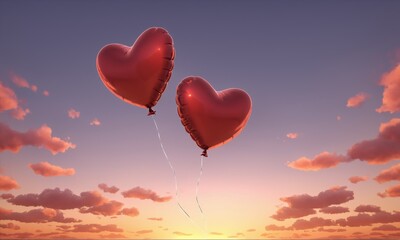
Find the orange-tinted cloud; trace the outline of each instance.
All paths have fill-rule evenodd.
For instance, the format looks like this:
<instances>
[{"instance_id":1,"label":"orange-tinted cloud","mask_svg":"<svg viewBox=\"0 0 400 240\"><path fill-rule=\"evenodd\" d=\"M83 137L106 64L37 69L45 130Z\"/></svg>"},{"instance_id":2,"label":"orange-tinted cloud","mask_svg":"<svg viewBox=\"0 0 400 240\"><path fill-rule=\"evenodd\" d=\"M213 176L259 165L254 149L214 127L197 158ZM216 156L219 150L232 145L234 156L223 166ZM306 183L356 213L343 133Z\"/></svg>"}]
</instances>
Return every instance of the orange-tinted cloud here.
<instances>
[{"instance_id":1,"label":"orange-tinted cloud","mask_svg":"<svg viewBox=\"0 0 400 240\"><path fill-rule=\"evenodd\" d=\"M291 218L298 218L314 214L317 212L313 209L321 208L325 208L332 205L336 205L344 203L354 199L354 192L347 190L345 186L341 187L334 187L325 191L321 192L316 196L311 196L307 194L297 195L286 197L281 198L280 200L288 204L288 207L282 207L277 210L276 214L270 216L275 219L280 221L285 220Z\"/></svg>"},{"instance_id":2,"label":"orange-tinted cloud","mask_svg":"<svg viewBox=\"0 0 400 240\"><path fill-rule=\"evenodd\" d=\"M285 231L290 229L284 226L278 226L274 224L269 225L265 226L265 230L270 231Z\"/></svg>"},{"instance_id":3,"label":"orange-tinted cloud","mask_svg":"<svg viewBox=\"0 0 400 240\"><path fill-rule=\"evenodd\" d=\"M333 226L337 224L332 220L330 219L326 219L318 217L314 217L309 220L299 219L294 222L291 227L292 229L299 230L311 229L313 228L327 226Z\"/></svg>"},{"instance_id":4,"label":"orange-tinted cloud","mask_svg":"<svg viewBox=\"0 0 400 240\"><path fill-rule=\"evenodd\" d=\"M7 87L0 82L0 112L1 112L18 108L18 101L17 97L15 93L12 89Z\"/></svg>"},{"instance_id":5,"label":"orange-tinted cloud","mask_svg":"<svg viewBox=\"0 0 400 240\"><path fill-rule=\"evenodd\" d=\"M19 187L19 183L18 185L17 181L12 178L8 176L0 176L0 190L4 191L8 191L14 189L18 189Z\"/></svg>"},{"instance_id":6,"label":"orange-tinted cloud","mask_svg":"<svg viewBox=\"0 0 400 240\"><path fill-rule=\"evenodd\" d=\"M326 229L326 228L321 227L317 229L319 230L317 231L324 232L344 232L347 230L344 228L339 228L333 229L335 228L330 228Z\"/></svg>"},{"instance_id":7,"label":"orange-tinted cloud","mask_svg":"<svg viewBox=\"0 0 400 240\"><path fill-rule=\"evenodd\" d=\"M372 230L375 231L399 231L400 229L400 228L393 225L387 224L383 224L385 225L382 225L378 227L373 228Z\"/></svg>"},{"instance_id":8,"label":"orange-tinted cloud","mask_svg":"<svg viewBox=\"0 0 400 240\"><path fill-rule=\"evenodd\" d=\"M100 120L99 120L96 118L94 118L90 123L90 125L95 126L100 126L101 124Z\"/></svg>"},{"instance_id":9,"label":"orange-tinted cloud","mask_svg":"<svg viewBox=\"0 0 400 240\"><path fill-rule=\"evenodd\" d=\"M112 186L110 187L106 185L108 184L102 183L97 186L102 190L107 193L115 193L119 191L119 188L115 187L117 186Z\"/></svg>"},{"instance_id":10,"label":"orange-tinted cloud","mask_svg":"<svg viewBox=\"0 0 400 240\"><path fill-rule=\"evenodd\" d=\"M298 138L298 133L292 132L287 134L286 133L286 137L290 139L294 139Z\"/></svg>"},{"instance_id":11,"label":"orange-tinted cloud","mask_svg":"<svg viewBox=\"0 0 400 240\"><path fill-rule=\"evenodd\" d=\"M172 197L171 196L161 197L151 190L147 189L144 189L140 187L136 187L124 192L122 192L122 195L126 198L135 198L144 200L147 199L151 200L155 202L165 202L170 201Z\"/></svg>"},{"instance_id":12,"label":"orange-tinted cloud","mask_svg":"<svg viewBox=\"0 0 400 240\"><path fill-rule=\"evenodd\" d=\"M68 111L68 115L71 119L75 119L80 117L80 112L76 111L76 110L72 108Z\"/></svg>"},{"instance_id":13,"label":"orange-tinted cloud","mask_svg":"<svg viewBox=\"0 0 400 240\"><path fill-rule=\"evenodd\" d=\"M21 227L12 223L8 223L6 224L0 224L0 228L9 229L15 230L19 230L20 228Z\"/></svg>"},{"instance_id":14,"label":"orange-tinted cloud","mask_svg":"<svg viewBox=\"0 0 400 240\"><path fill-rule=\"evenodd\" d=\"M358 94L352 97L351 97L347 100L347 104L346 106L350 108L358 107L362 105L368 98L368 95L365 93L358 93Z\"/></svg>"},{"instance_id":15,"label":"orange-tinted cloud","mask_svg":"<svg viewBox=\"0 0 400 240\"><path fill-rule=\"evenodd\" d=\"M116 201L112 200L104 203L87 208L81 208L80 211L82 213L90 213L96 215L110 216L117 215L121 210L123 206L123 203Z\"/></svg>"},{"instance_id":16,"label":"orange-tinted cloud","mask_svg":"<svg viewBox=\"0 0 400 240\"><path fill-rule=\"evenodd\" d=\"M33 233L29 232L24 232L8 233L4 233L0 232L0 237L6 237L6 239L26 239L31 238L35 235Z\"/></svg>"},{"instance_id":17,"label":"orange-tinted cloud","mask_svg":"<svg viewBox=\"0 0 400 240\"><path fill-rule=\"evenodd\" d=\"M117 239L126 238L126 236L122 234L118 233L110 233L108 234L102 234L98 235L101 237L99 238L110 239Z\"/></svg>"},{"instance_id":18,"label":"orange-tinted cloud","mask_svg":"<svg viewBox=\"0 0 400 240\"><path fill-rule=\"evenodd\" d=\"M176 231L172 233L179 236L191 236L192 234L182 232Z\"/></svg>"},{"instance_id":19,"label":"orange-tinted cloud","mask_svg":"<svg viewBox=\"0 0 400 240\"><path fill-rule=\"evenodd\" d=\"M314 159L310 159L306 157L302 157L294 161L289 163L288 166L295 169L306 171L317 171L322 169L335 167L337 165L342 162L348 161L347 160L346 156L339 155L332 153L326 152L322 152L314 157Z\"/></svg>"},{"instance_id":20,"label":"orange-tinted cloud","mask_svg":"<svg viewBox=\"0 0 400 240\"><path fill-rule=\"evenodd\" d=\"M86 207L99 206L109 201L96 191L87 192L83 192L79 195L75 195L71 190L67 189L63 190L63 191L58 188L53 189L47 189L43 190L40 194L24 194L18 195L13 198L6 200L10 203L21 206L39 206L47 208L60 209L70 209Z\"/></svg>"},{"instance_id":21,"label":"orange-tinted cloud","mask_svg":"<svg viewBox=\"0 0 400 240\"><path fill-rule=\"evenodd\" d=\"M336 220L337 224L344 227L346 226L355 227L365 226L369 226L376 223L395 223L400 222L400 212L389 213L389 212L382 211L380 212L376 212L372 214L360 213L357 215L348 217L345 219L340 219Z\"/></svg>"},{"instance_id":22,"label":"orange-tinted cloud","mask_svg":"<svg viewBox=\"0 0 400 240\"><path fill-rule=\"evenodd\" d=\"M247 232L255 232L257 230L255 229L247 229Z\"/></svg>"},{"instance_id":23,"label":"orange-tinted cloud","mask_svg":"<svg viewBox=\"0 0 400 240\"><path fill-rule=\"evenodd\" d=\"M348 156L352 159L359 159L367 162L370 164L382 164L390 161L395 160L400 158L400 118L394 118L388 122L381 124L379 131L379 135L375 138L370 140L366 140L355 144L348 150Z\"/></svg>"},{"instance_id":24,"label":"orange-tinted cloud","mask_svg":"<svg viewBox=\"0 0 400 240\"><path fill-rule=\"evenodd\" d=\"M217 232L210 232L211 235L217 235L218 236L223 235L223 233Z\"/></svg>"},{"instance_id":25,"label":"orange-tinted cloud","mask_svg":"<svg viewBox=\"0 0 400 240\"><path fill-rule=\"evenodd\" d=\"M54 176L70 176L75 174L75 170L72 168L64 168L54 165L51 164L47 162L39 162L41 163L31 164L27 165L33 170L35 174L47 177Z\"/></svg>"},{"instance_id":26,"label":"orange-tinted cloud","mask_svg":"<svg viewBox=\"0 0 400 240\"><path fill-rule=\"evenodd\" d=\"M62 212L58 210L55 210L50 208L34 209L29 211L23 212L15 212L13 211L0 208L0 220L12 220L29 223L40 223L55 222L68 223L77 222L79 221L73 218L65 218Z\"/></svg>"},{"instance_id":27,"label":"orange-tinted cloud","mask_svg":"<svg viewBox=\"0 0 400 240\"><path fill-rule=\"evenodd\" d=\"M396 180L400 181L400 164L398 164L393 166L388 169L381 171L378 176L373 179L377 181L377 182L382 183Z\"/></svg>"},{"instance_id":28,"label":"orange-tinted cloud","mask_svg":"<svg viewBox=\"0 0 400 240\"><path fill-rule=\"evenodd\" d=\"M12 129L8 126L6 124L0 123L0 132L2 133L0 136L0 152L7 150L14 152L18 152L23 146L34 146L40 148L45 148L53 154L64 152L71 148L75 148L75 146L72 142L65 141L57 137L52 137L52 129L46 125L44 125L38 129L32 130L25 132L19 132Z\"/></svg>"},{"instance_id":29,"label":"orange-tinted cloud","mask_svg":"<svg viewBox=\"0 0 400 240\"><path fill-rule=\"evenodd\" d=\"M164 218L159 218L154 217L150 218L146 218L149 220L156 221L162 221L163 219Z\"/></svg>"},{"instance_id":30,"label":"orange-tinted cloud","mask_svg":"<svg viewBox=\"0 0 400 240\"><path fill-rule=\"evenodd\" d=\"M356 207L354 211L357 212L372 212L370 213L382 212L381 208L379 206L373 205L360 205Z\"/></svg>"},{"instance_id":31,"label":"orange-tinted cloud","mask_svg":"<svg viewBox=\"0 0 400 240\"><path fill-rule=\"evenodd\" d=\"M14 73L11 73L10 76L13 83L17 86L23 88L28 88L35 92L37 91L38 87L36 85L32 85L24 78Z\"/></svg>"},{"instance_id":32,"label":"orange-tinted cloud","mask_svg":"<svg viewBox=\"0 0 400 240\"><path fill-rule=\"evenodd\" d=\"M142 234L146 234L151 233L154 231L152 230L138 230L140 231L136 231L135 233L141 235Z\"/></svg>"},{"instance_id":33,"label":"orange-tinted cloud","mask_svg":"<svg viewBox=\"0 0 400 240\"><path fill-rule=\"evenodd\" d=\"M139 215L139 212L137 208L133 207L131 208L127 208L121 209L123 210L119 213L121 214L129 216L134 217ZM162 221L162 218L161 219Z\"/></svg>"},{"instance_id":34,"label":"orange-tinted cloud","mask_svg":"<svg viewBox=\"0 0 400 240\"><path fill-rule=\"evenodd\" d=\"M72 229L66 230L66 232L87 232L91 233L110 232L123 232L123 229L119 228L117 225L113 224L102 225L100 224L75 224Z\"/></svg>"},{"instance_id":35,"label":"orange-tinted cloud","mask_svg":"<svg viewBox=\"0 0 400 240\"><path fill-rule=\"evenodd\" d=\"M364 176L353 176L348 179L351 183L356 184L360 182L368 180L368 177Z\"/></svg>"},{"instance_id":36,"label":"orange-tinted cloud","mask_svg":"<svg viewBox=\"0 0 400 240\"><path fill-rule=\"evenodd\" d=\"M397 186L390 187L385 190L386 191L382 193L378 193L378 197L379 196L383 198L390 197L400 197L400 185L395 185Z\"/></svg>"},{"instance_id":37,"label":"orange-tinted cloud","mask_svg":"<svg viewBox=\"0 0 400 240\"><path fill-rule=\"evenodd\" d=\"M347 207L335 206L328 206L330 207L321 208L320 211L321 213L330 214L337 214L349 212L349 209Z\"/></svg>"},{"instance_id":38,"label":"orange-tinted cloud","mask_svg":"<svg viewBox=\"0 0 400 240\"><path fill-rule=\"evenodd\" d=\"M391 71L383 75L380 81L380 83L384 88L383 95L382 104L376 111L381 113L383 112L387 112L394 113L400 111L400 94L399 96L400 88L400 64L399 64Z\"/></svg>"}]
</instances>

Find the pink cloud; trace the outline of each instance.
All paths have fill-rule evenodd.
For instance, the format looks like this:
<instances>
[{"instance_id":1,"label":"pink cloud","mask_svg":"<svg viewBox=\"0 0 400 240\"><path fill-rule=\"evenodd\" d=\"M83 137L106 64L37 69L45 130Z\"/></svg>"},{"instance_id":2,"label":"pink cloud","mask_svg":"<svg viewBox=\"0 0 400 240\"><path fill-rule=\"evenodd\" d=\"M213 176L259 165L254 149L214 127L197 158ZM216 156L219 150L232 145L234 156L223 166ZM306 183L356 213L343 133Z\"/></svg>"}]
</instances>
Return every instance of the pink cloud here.
<instances>
[{"instance_id":1,"label":"pink cloud","mask_svg":"<svg viewBox=\"0 0 400 240\"><path fill-rule=\"evenodd\" d=\"M347 230L343 228L338 228L334 229L330 228L328 229L321 227L318 229L318 231L323 232L344 232Z\"/></svg>"},{"instance_id":2,"label":"pink cloud","mask_svg":"<svg viewBox=\"0 0 400 240\"><path fill-rule=\"evenodd\" d=\"M347 226L353 227L368 226L378 223L393 223L400 222L400 212L389 213L389 212L382 211L380 212L376 212L372 214L360 213L357 215L348 217L345 219L340 219L336 220L337 224L344 227Z\"/></svg>"},{"instance_id":3,"label":"pink cloud","mask_svg":"<svg viewBox=\"0 0 400 240\"><path fill-rule=\"evenodd\" d=\"M94 118L90 123L90 125L95 126L100 126L101 124L101 122L96 118Z\"/></svg>"},{"instance_id":4,"label":"pink cloud","mask_svg":"<svg viewBox=\"0 0 400 240\"><path fill-rule=\"evenodd\" d=\"M72 143L61 139L57 137L52 137L52 129L46 125L44 125L38 129L32 130L25 132L19 132L12 129L8 126L0 122L0 132L3 132L0 136L0 152L7 150L14 152L18 152L23 146L34 146L40 148L44 148L51 152L53 155L62 152L64 152L70 148L75 148L76 146Z\"/></svg>"},{"instance_id":5,"label":"pink cloud","mask_svg":"<svg viewBox=\"0 0 400 240\"><path fill-rule=\"evenodd\" d=\"M58 188L53 189L47 189L43 190L40 194L26 194L18 195L13 198L6 200L10 203L21 206L41 206L46 208L61 209L70 209L86 207L99 206L109 201L109 200L103 197L100 193L96 191L88 192L83 192L79 195L73 194L71 190L67 189L63 190L63 191Z\"/></svg>"},{"instance_id":6,"label":"pink cloud","mask_svg":"<svg viewBox=\"0 0 400 240\"><path fill-rule=\"evenodd\" d=\"M337 115L336 118L337 121L339 121L343 118L339 115Z\"/></svg>"},{"instance_id":7,"label":"pink cloud","mask_svg":"<svg viewBox=\"0 0 400 240\"><path fill-rule=\"evenodd\" d=\"M331 205L335 205L344 203L354 199L354 193L346 189L345 185L340 187L334 187L325 191L321 192L316 196L311 196L307 194L300 195L296 195L288 197L281 198L281 201L285 202L292 208L302 209L313 208L322 208L327 207Z\"/></svg>"},{"instance_id":8,"label":"pink cloud","mask_svg":"<svg viewBox=\"0 0 400 240\"><path fill-rule=\"evenodd\" d=\"M29 211L23 212L15 212L13 211L0 208L0 220L12 220L29 223L40 223L55 222L68 223L77 222L79 221L73 218L65 218L62 212L58 210L50 209L52 208L34 209Z\"/></svg>"},{"instance_id":9,"label":"pink cloud","mask_svg":"<svg viewBox=\"0 0 400 240\"><path fill-rule=\"evenodd\" d=\"M352 159L359 159L367 162L370 164L382 164L390 161L395 160L400 158L400 118L394 118L388 122L381 124L378 136L371 140L367 140L357 143L351 147L348 151L348 156Z\"/></svg>"},{"instance_id":10,"label":"pink cloud","mask_svg":"<svg viewBox=\"0 0 400 240\"><path fill-rule=\"evenodd\" d=\"M30 110L28 108L24 109L20 107L19 107L15 109L11 112L12 117L18 120L24 120L26 115L30 113Z\"/></svg>"},{"instance_id":11,"label":"pink cloud","mask_svg":"<svg viewBox=\"0 0 400 240\"><path fill-rule=\"evenodd\" d=\"M47 177L54 176L70 176L75 174L75 170L72 168L64 168L54 165L51 164L47 162L39 162L41 163L31 164L27 165L35 172L35 174Z\"/></svg>"},{"instance_id":12,"label":"pink cloud","mask_svg":"<svg viewBox=\"0 0 400 240\"><path fill-rule=\"evenodd\" d=\"M146 218L149 220L156 221L162 221L163 219L164 218L159 218L154 217L150 218Z\"/></svg>"},{"instance_id":13,"label":"pink cloud","mask_svg":"<svg viewBox=\"0 0 400 240\"><path fill-rule=\"evenodd\" d=\"M1 112L18 108L18 101L17 97L15 93L12 89L5 86L0 81L0 112Z\"/></svg>"},{"instance_id":14,"label":"pink cloud","mask_svg":"<svg viewBox=\"0 0 400 240\"><path fill-rule=\"evenodd\" d=\"M351 97L347 100L347 104L346 106L350 108L358 107L362 105L368 98L368 95L365 93L358 93L358 94L352 97Z\"/></svg>"},{"instance_id":15,"label":"pink cloud","mask_svg":"<svg viewBox=\"0 0 400 240\"><path fill-rule=\"evenodd\" d=\"M400 164L398 164L393 166L388 169L381 171L378 176L373 179L377 181L377 182L382 183L396 180L400 181Z\"/></svg>"},{"instance_id":16,"label":"pink cloud","mask_svg":"<svg viewBox=\"0 0 400 240\"><path fill-rule=\"evenodd\" d=\"M315 214L316 212L314 209L310 208L296 208L286 207L282 207L278 209L275 214L270 217L276 220L281 221L292 218L299 218L310 215Z\"/></svg>"},{"instance_id":17,"label":"pink cloud","mask_svg":"<svg viewBox=\"0 0 400 240\"><path fill-rule=\"evenodd\" d=\"M88 208L81 208L80 211L82 213L90 213L96 215L110 216L117 215L121 210L123 206L123 203L116 201L112 200L104 203L100 205L93 206Z\"/></svg>"},{"instance_id":18,"label":"pink cloud","mask_svg":"<svg viewBox=\"0 0 400 240\"><path fill-rule=\"evenodd\" d=\"M87 232L91 233L110 232L123 232L123 229L119 228L117 225L113 224L104 225L96 224L75 224L72 229L66 230L66 232Z\"/></svg>"},{"instance_id":19,"label":"pink cloud","mask_svg":"<svg viewBox=\"0 0 400 240\"><path fill-rule=\"evenodd\" d=\"M8 191L14 189L18 189L19 187L19 183L18 185L17 181L12 178L8 176L0 176L0 190L4 191Z\"/></svg>"},{"instance_id":20,"label":"pink cloud","mask_svg":"<svg viewBox=\"0 0 400 240\"><path fill-rule=\"evenodd\" d=\"M337 224L332 220L330 219L325 219L318 217L314 217L309 220L299 219L294 222L291 227L292 229L299 230L311 229L313 228L327 226L333 226Z\"/></svg>"},{"instance_id":21,"label":"pink cloud","mask_svg":"<svg viewBox=\"0 0 400 240\"><path fill-rule=\"evenodd\" d=\"M45 96L49 96L49 94L50 96L49 91L45 90L41 93Z\"/></svg>"},{"instance_id":22,"label":"pink cloud","mask_svg":"<svg viewBox=\"0 0 400 240\"><path fill-rule=\"evenodd\" d=\"M121 209L123 210L119 213L127 216L129 216L134 217L139 215L139 212L137 208L133 207L131 208L127 208Z\"/></svg>"},{"instance_id":23,"label":"pink cloud","mask_svg":"<svg viewBox=\"0 0 400 240\"><path fill-rule=\"evenodd\" d=\"M382 212L381 208L379 206L373 205L360 205L356 207L354 211L357 212L372 212L370 213L376 212L374 213L378 212Z\"/></svg>"},{"instance_id":24,"label":"pink cloud","mask_svg":"<svg viewBox=\"0 0 400 240\"><path fill-rule=\"evenodd\" d=\"M345 156L339 155L332 153L326 152L322 152L314 157L314 159L310 159L305 157L302 157L294 161L289 163L288 166L295 169L306 171L317 171L323 169L330 168L334 167L340 163L348 160Z\"/></svg>"},{"instance_id":25,"label":"pink cloud","mask_svg":"<svg viewBox=\"0 0 400 240\"><path fill-rule=\"evenodd\" d=\"M113 193L113 194L118 192L119 190L120 189L115 186L108 187L107 184L103 183L99 184L98 187L102 190L107 193Z\"/></svg>"},{"instance_id":26,"label":"pink cloud","mask_svg":"<svg viewBox=\"0 0 400 240\"><path fill-rule=\"evenodd\" d=\"M68 115L71 119L75 119L80 117L80 112L76 111L76 110L72 108L68 111Z\"/></svg>"},{"instance_id":27,"label":"pink cloud","mask_svg":"<svg viewBox=\"0 0 400 240\"><path fill-rule=\"evenodd\" d=\"M20 232L12 233L6 234L8 233L1 233L0 231L0 237L7 237L7 239L26 239L30 238L34 236L34 234L30 232Z\"/></svg>"},{"instance_id":28,"label":"pink cloud","mask_svg":"<svg viewBox=\"0 0 400 240\"><path fill-rule=\"evenodd\" d=\"M9 199L14 198L14 195L12 194L2 194L1 193L0 198L5 200Z\"/></svg>"},{"instance_id":29,"label":"pink cloud","mask_svg":"<svg viewBox=\"0 0 400 240\"><path fill-rule=\"evenodd\" d=\"M165 202L170 201L172 197L171 196L161 197L151 190L147 189L144 189L140 187L136 187L124 192L122 192L122 194L124 197L125 198L135 198L143 200L147 199L151 200L155 202Z\"/></svg>"},{"instance_id":30,"label":"pink cloud","mask_svg":"<svg viewBox=\"0 0 400 240\"><path fill-rule=\"evenodd\" d=\"M15 230L19 230L20 228L19 226L12 223L8 223L6 224L0 224L0 228L10 229Z\"/></svg>"},{"instance_id":31,"label":"pink cloud","mask_svg":"<svg viewBox=\"0 0 400 240\"><path fill-rule=\"evenodd\" d=\"M325 191L321 192L316 196L311 196L307 194L297 195L286 197L281 198L280 200L288 204L288 207L282 207L277 210L276 214L272 215L271 217L277 220L282 221L291 218L298 218L314 214L317 212L313 209L320 208L324 208L328 207L332 205L336 205L344 203L354 199L354 192L347 190L345 186L340 187L334 187Z\"/></svg>"},{"instance_id":32,"label":"pink cloud","mask_svg":"<svg viewBox=\"0 0 400 240\"><path fill-rule=\"evenodd\" d=\"M298 138L298 133L293 132L291 133L286 134L286 137L290 139L294 139Z\"/></svg>"},{"instance_id":33,"label":"pink cloud","mask_svg":"<svg viewBox=\"0 0 400 240\"><path fill-rule=\"evenodd\" d=\"M373 228L372 231L399 231L400 229L400 228L397 227L393 225L387 224L383 225L382 225L378 227Z\"/></svg>"},{"instance_id":34,"label":"pink cloud","mask_svg":"<svg viewBox=\"0 0 400 240\"><path fill-rule=\"evenodd\" d=\"M383 75L380 81L380 86L381 84L384 88L383 95L382 104L376 111L381 113L383 112L387 112L394 113L400 111L400 98L399 94L400 90L400 64L393 69L389 72Z\"/></svg>"},{"instance_id":35,"label":"pink cloud","mask_svg":"<svg viewBox=\"0 0 400 240\"><path fill-rule=\"evenodd\" d=\"M321 213L330 214L337 214L349 212L349 209L347 207L335 206L328 206L330 207L321 208L320 211Z\"/></svg>"},{"instance_id":36,"label":"pink cloud","mask_svg":"<svg viewBox=\"0 0 400 240\"><path fill-rule=\"evenodd\" d=\"M364 176L353 176L349 178L349 181L354 184L356 184L360 182L368 180L368 177Z\"/></svg>"},{"instance_id":37,"label":"pink cloud","mask_svg":"<svg viewBox=\"0 0 400 240\"><path fill-rule=\"evenodd\" d=\"M400 197L400 185L395 185L397 186L390 187L385 190L386 191L382 193L378 193L378 197L379 196L383 198L390 197Z\"/></svg>"}]
</instances>

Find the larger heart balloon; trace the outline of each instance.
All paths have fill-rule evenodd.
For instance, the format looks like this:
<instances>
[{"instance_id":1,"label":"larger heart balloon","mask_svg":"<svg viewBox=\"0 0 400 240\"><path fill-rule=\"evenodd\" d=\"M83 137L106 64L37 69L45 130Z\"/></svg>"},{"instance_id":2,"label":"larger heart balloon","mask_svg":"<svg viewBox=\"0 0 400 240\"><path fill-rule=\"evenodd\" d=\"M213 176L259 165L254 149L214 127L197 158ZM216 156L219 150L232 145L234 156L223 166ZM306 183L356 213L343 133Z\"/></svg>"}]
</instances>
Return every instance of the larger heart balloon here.
<instances>
[{"instance_id":1,"label":"larger heart balloon","mask_svg":"<svg viewBox=\"0 0 400 240\"><path fill-rule=\"evenodd\" d=\"M156 105L166 87L171 75L174 64L174 54L173 39L164 28L153 27L148 29L142 33L131 47L120 44L110 44L102 48L98 53L96 64L99 75L105 86L118 97L131 104L141 107L149 109L149 114L155 113L151 108Z\"/></svg>"},{"instance_id":2,"label":"larger heart balloon","mask_svg":"<svg viewBox=\"0 0 400 240\"><path fill-rule=\"evenodd\" d=\"M244 91L240 89L236 89L232 88L217 92L206 80L200 77L191 76L184 79L179 85L177 89L176 101L179 115L182 123L186 130L199 147L203 149L203 156L207 156L207 150L224 144L231 140L242 131L251 115L252 104L250 96Z\"/></svg>"}]
</instances>

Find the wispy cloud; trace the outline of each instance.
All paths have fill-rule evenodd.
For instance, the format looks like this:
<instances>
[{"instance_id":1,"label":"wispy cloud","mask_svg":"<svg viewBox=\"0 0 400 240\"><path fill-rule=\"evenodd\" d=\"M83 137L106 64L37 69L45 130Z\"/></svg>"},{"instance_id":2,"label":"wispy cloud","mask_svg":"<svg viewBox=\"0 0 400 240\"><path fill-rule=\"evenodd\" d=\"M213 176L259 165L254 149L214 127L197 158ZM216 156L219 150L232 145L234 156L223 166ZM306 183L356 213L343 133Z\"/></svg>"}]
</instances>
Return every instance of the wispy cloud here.
<instances>
[{"instance_id":1,"label":"wispy cloud","mask_svg":"<svg viewBox=\"0 0 400 240\"><path fill-rule=\"evenodd\" d=\"M361 106L368 98L368 96L367 94L362 92L363 93L359 93L352 97L351 97L347 100L347 104L346 106L350 108L353 108Z\"/></svg>"},{"instance_id":2,"label":"wispy cloud","mask_svg":"<svg viewBox=\"0 0 400 240\"><path fill-rule=\"evenodd\" d=\"M368 180L368 177L366 176L353 176L348 179L351 183L356 184L360 182Z\"/></svg>"},{"instance_id":3,"label":"wispy cloud","mask_svg":"<svg viewBox=\"0 0 400 240\"><path fill-rule=\"evenodd\" d=\"M35 85L29 83L26 79L21 76L18 75L14 73L10 73L10 77L13 83L17 86L23 88L27 88L35 92L38 90L38 87Z\"/></svg>"},{"instance_id":4,"label":"wispy cloud","mask_svg":"<svg viewBox=\"0 0 400 240\"><path fill-rule=\"evenodd\" d=\"M54 165L51 164L47 162L41 162L39 163L31 164L27 165L33 170L35 174L47 177L56 176L70 176L75 174L75 169L71 168L64 168Z\"/></svg>"},{"instance_id":5,"label":"wispy cloud","mask_svg":"<svg viewBox=\"0 0 400 240\"><path fill-rule=\"evenodd\" d=\"M0 152L7 150L14 152L18 152L23 146L33 146L49 150L52 154L56 154L67 150L71 148L75 148L75 146L72 142L65 141L57 137L52 137L52 129L46 125L34 130L30 130L26 132L19 132L12 129L8 126L6 124L0 123L0 132L3 132L0 136Z\"/></svg>"},{"instance_id":6,"label":"wispy cloud","mask_svg":"<svg viewBox=\"0 0 400 240\"><path fill-rule=\"evenodd\" d=\"M333 153L326 152L322 152L314 157L313 159L310 159L306 157L302 157L296 160L289 163L288 164L289 167L300 170L307 171L317 171L323 169L335 167L337 165L342 162L348 161L347 157Z\"/></svg>"},{"instance_id":7,"label":"wispy cloud","mask_svg":"<svg viewBox=\"0 0 400 240\"><path fill-rule=\"evenodd\" d=\"M68 110L68 116L72 119L76 119L80 117L80 112L72 108Z\"/></svg>"},{"instance_id":8,"label":"wispy cloud","mask_svg":"<svg viewBox=\"0 0 400 240\"><path fill-rule=\"evenodd\" d=\"M135 198L144 200L146 199L151 200L155 202L165 202L170 201L172 197L171 196L167 196L163 197L159 196L158 194L153 191L149 189L145 189L140 187L136 187L126 191L122 192L123 197L128 198Z\"/></svg>"},{"instance_id":9,"label":"wispy cloud","mask_svg":"<svg viewBox=\"0 0 400 240\"><path fill-rule=\"evenodd\" d=\"M8 176L0 176L0 190L4 191L8 191L14 189L18 189L19 187L19 185L16 180Z\"/></svg>"},{"instance_id":10,"label":"wispy cloud","mask_svg":"<svg viewBox=\"0 0 400 240\"><path fill-rule=\"evenodd\" d=\"M101 124L100 120L96 118L94 118L90 123L91 126L100 126Z\"/></svg>"}]
</instances>

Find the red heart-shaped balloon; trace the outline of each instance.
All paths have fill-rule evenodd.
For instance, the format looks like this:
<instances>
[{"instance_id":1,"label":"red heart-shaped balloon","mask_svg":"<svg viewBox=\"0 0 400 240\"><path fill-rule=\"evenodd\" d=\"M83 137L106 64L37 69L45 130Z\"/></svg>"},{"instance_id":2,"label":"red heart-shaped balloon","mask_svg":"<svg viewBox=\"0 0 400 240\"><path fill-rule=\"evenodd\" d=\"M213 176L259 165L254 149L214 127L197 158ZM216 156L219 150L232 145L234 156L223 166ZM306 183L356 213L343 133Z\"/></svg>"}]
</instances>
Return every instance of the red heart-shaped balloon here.
<instances>
[{"instance_id":1,"label":"red heart-shaped balloon","mask_svg":"<svg viewBox=\"0 0 400 240\"><path fill-rule=\"evenodd\" d=\"M203 153L206 157L206 150L225 144L236 136L242 131L251 115L252 102L250 96L244 91L240 89L236 89L232 88L217 92L207 81L200 77L191 77L184 78L177 88L176 101L179 115L182 123L186 130L199 147L205 150Z\"/></svg>"},{"instance_id":2,"label":"red heart-shaped balloon","mask_svg":"<svg viewBox=\"0 0 400 240\"><path fill-rule=\"evenodd\" d=\"M174 64L174 56L175 56L172 38L165 29L153 27L143 32L131 47L120 44L110 44L102 48L98 53L96 63L98 72L101 79L107 88L118 97L131 104L145 108L149 108L150 113L152 113L151 107L155 106L157 102L160 98L170 78Z\"/></svg>"}]
</instances>

